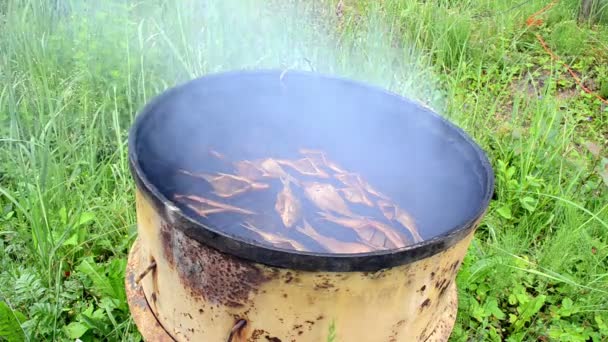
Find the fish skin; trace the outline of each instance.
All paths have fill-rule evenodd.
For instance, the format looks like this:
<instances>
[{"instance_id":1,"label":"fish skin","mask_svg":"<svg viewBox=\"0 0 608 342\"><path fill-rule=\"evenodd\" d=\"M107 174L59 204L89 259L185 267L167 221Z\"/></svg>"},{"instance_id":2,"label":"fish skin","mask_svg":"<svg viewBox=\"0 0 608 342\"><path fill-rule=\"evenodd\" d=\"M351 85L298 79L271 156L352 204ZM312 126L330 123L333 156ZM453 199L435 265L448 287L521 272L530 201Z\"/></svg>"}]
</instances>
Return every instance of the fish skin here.
<instances>
[{"instance_id":1,"label":"fish skin","mask_svg":"<svg viewBox=\"0 0 608 342\"><path fill-rule=\"evenodd\" d=\"M226 204L195 195L188 195L174 194L174 199L178 201L182 201L187 200L192 202L196 202L198 206L191 203L184 203L189 207L203 217L205 217L210 214L224 212L230 212L237 213L245 215L255 215L256 213L252 211L234 206Z\"/></svg>"},{"instance_id":2,"label":"fish skin","mask_svg":"<svg viewBox=\"0 0 608 342\"><path fill-rule=\"evenodd\" d=\"M319 209L332 212L351 217L355 216L349 208L346 203L337 190L333 185L324 183L314 182L304 182L303 184L304 192L307 198L316 205Z\"/></svg>"},{"instance_id":3,"label":"fish skin","mask_svg":"<svg viewBox=\"0 0 608 342\"><path fill-rule=\"evenodd\" d=\"M252 190L263 190L267 189L271 186L266 183L262 183L253 181L244 177L223 173L214 174L200 173L195 173L184 170L179 170L180 172L193 177L202 179L208 182L213 188L216 195L220 197L227 198L233 197Z\"/></svg>"},{"instance_id":4,"label":"fish skin","mask_svg":"<svg viewBox=\"0 0 608 342\"><path fill-rule=\"evenodd\" d=\"M298 152L303 155L312 161L317 167L322 166L334 172L339 174L344 173L348 172L345 170L336 163L328 159L325 152L318 150L302 148Z\"/></svg>"},{"instance_id":5,"label":"fish skin","mask_svg":"<svg viewBox=\"0 0 608 342\"><path fill-rule=\"evenodd\" d=\"M378 200L377 204L383 214L387 219L392 221L396 221L406 229L407 229L414 239L414 243L417 243L423 241L423 239L420 234L417 227L416 223L412 216L404 210L395 204L389 201L383 200Z\"/></svg>"},{"instance_id":6,"label":"fish skin","mask_svg":"<svg viewBox=\"0 0 608 342\"><path fill-rule=\"evenodd\" d=\"M245 228L256 233L266 242L276 247L291 249L298 251L302 251L306 252L309 251L304 245L295 240L283 237L279 235L264 231L256 227L250 222L246 220L246 222L240 224Z\"/></svg>"},{"instance_id":7,"label":"fish skin","mask_svg":"<svg viewBox=\"0 0 608 342\"><path fill-rule=\"evenodd\" d=\"M337 173L333 176L345 185L349 187L362 189L369 194L381 199L388 200L390 199L387 196L381 193L374 188L362 178L359 174L353 173Z\"/></svg>"},{"instance_id":8,"label":"fish skin","mask_svg":"<svg viewBox=\"0 0 608 342\"><path fill-rule=\"evenodd\" d=\"M354 230L360 237L364 241L371 243L375 235L375 231L379 231L385 235L386 240L381 247L390 248L398 248L403 247L408 244L408 239L404 236L402 236L396 232L393 228L378 221L376 221L366 217L338 217L324 212L320 212L319 215L324 219L328 221ZM390 246L386 246L388 242ZM373 245L377 246L379 245L375 244Z\"/></svg>"},{"instance_id":9,"label":"fish skin","mask_svg":"<svg viewBox=\"0 0 608 342\"><path fill-rule=\"evenodd\" d=\"M286 228L290 228L294 226L301 217L301 213L302 207L300 202L294 194L290 186L290 180L282 178L283 188L277 195L275 206L275 210L280 216L283 223Z\"/></svg>"},{"instance_id":10,"label":"fish skin","mask_svg":"<svg viewBox=\"0 0 608 342\"><path fill-rule=\"evenodd\" d=\"M262 179L264 176L264 171L255 163L251 161L247 160L242 160L244 161L239 161L234 163L235 169L236 174L239 176L250 179L256 181Z\"/></svg>"},{"instance_id":11,"label":"fish skin","mask_svg":"<svg viewBox=\"0 0 608 342\"><path fill-rule=\"evenodd\" d=\"M373 208L374 204L367 196L366 193L362 189L358 188L347 187L337 190L341 192L346 200L352 203L358 204L362 204Z\"/></svg>"},{"instance_id":12,"label":"fish skin","mask_svg":"<svg viewBox=\"0 0 608 342\"><path fill-rule=\"evenodd\" d=\"M352 254L359 253L366 253L374 251L375 248L362 243L348 242L341 241L330 237L325 236L319 233L310 225L308 221L303 220L303 224L296 227L299 232L309 237L317 242L329 252L334 253Z\"/></svg>"},{"instance_id":13,"label":"fish skin","mask_svg":"<svg viewBox=\"0 0 608 342\"><path fill-rule=\"evenodd\" d=\"M281 165L290 167L298 172L303 175L320 178L329 178L329 174L324 171L309 158L303 158L294 161L288 160L277 160L275 161Z\"/></svg>"}]
</instances>

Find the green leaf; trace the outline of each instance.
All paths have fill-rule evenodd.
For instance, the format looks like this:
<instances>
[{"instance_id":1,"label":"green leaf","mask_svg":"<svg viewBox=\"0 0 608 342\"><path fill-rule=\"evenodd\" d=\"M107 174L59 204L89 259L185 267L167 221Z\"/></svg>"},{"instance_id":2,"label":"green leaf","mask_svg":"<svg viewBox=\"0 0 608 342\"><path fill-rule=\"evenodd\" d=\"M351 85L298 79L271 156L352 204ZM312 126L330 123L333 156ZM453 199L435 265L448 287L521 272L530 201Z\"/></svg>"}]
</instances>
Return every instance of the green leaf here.
<instances>
[{"instance_id":1,"label":"green leaf","mask_svg":"<svg viewBox=\"0 0 608 342\"><path fill-rule=\"evenodd\" d=\"M68 239L63 242L63 245L68 246L76 246L78 243L78 233L74 233L76 234L72 234Z\"/></svg>"},{"instance_id":2,"label":"green leaf","mask_svg":"<svg viewBox=\"0 0 608 342\"><path fill-rule=\"evenodd\" d=\"M531 187L538 188L542 186L542 181L535 177L530 175L526 175L526 181L527 181L529 186Z\"/></svg>"},{"instance_id":3,"label":"green leaf","mask_svg":"<svg viewBox=\"0 0 608 342\"><path fill-rule=\"evenodd\" d=\"M27 319L24 315L17 311L13 311L5 302L0 302L0 340L5 340L8 342L14 342L25 341L25 336L23 331L21 327L21 322L23 322Z\"/></svg>"},{"instance_id":4,"label":"green leaf","mask_svg":"<svg viewBox=\"0 0 608 342\"><path fill-rule=\"evenodd\" d=\"M571 312L573 307L573 301L569 298L564 298L562 302L562 309L566 311Z\"/></svg>"},{"instance_id":5,"label":"green leaf","mask_svg":"<svg viewBox=\"0 0 608 342\"><path fill-rule=\"evenodd\" d=\"M600 316L596 315L594 318L601 334L608 336L608 324L603 321L603 320Z\"/></svg>"},{"instance_id":6,"label":"green leaf","mask_svg":"<svg viewBox=\"0 0 608 342\"><path fill-rule=\"evenodd\" d=\"M507 188L511 190L518 190L519 186L519 184L517 180L512 179L507 182Z\"/></svg>"},{"instance_id":7,"label":"green leaf","mask_svg":"<svg viewBox=\"0 0 608 342\"><path fill-rule=\"evenodd\" d=\"M99 304L99 306L107 311L111 311L117 308L118 308L119 303L118 299L111 298L107 297L103 297L105 298L102 298Z\"/></svg>"},{"instance_id":8,"label":"green leaf","mask_svg":"<svg viewBox=\"0 0 608 342\"><path fill-rule=\"evenodd\" d=\"M103 333L107 330L105 327L104 322L94 317L90 317L82 314L81 318L82 322L87 325L90 329L94 329L98 331Z\"/></svg>"},{"instance_id":9,"label":"green leaf","mask_svg":"<svg viewBox=\"0 0 608 342\"><path fill-rule=\"evenodd\" d=\"M516 171L515 167L511 166L506 171L506 178L508 179L512 179Z\"/></svg>"},{"instance_id":10,"label":"green leaf","mask_svg":"<svg viewBox=\"0 0 608 342\"><path fill-rule=\"evenodd\" d=\"M568 298L567 298L562 301L562 304L556 312L556 314L560 316L561 317L568 317L572 315L575 311L575 308L573 307L572 300Z\"/></svg>"},{"instance_id":11,"label":"green leaf","mask_svg":"<svg viewBox=\"0 0 608 342\"><path fill-rule=\"evenodd\" d=\"M477 305L473 307L471 311L471 316L481 323L483 323L484 320L486 316L485 310L481 306Z\"/></svg>"},{"instance_id":12,"label":"green leaf","mask_svg":"<svg viewBox=\"0 0 608 342\"><path fill-rule=\"evenodd\" d=\"M515 295L514 294L510 294L508 297L508 302L510 305L514 305L517 304L517 299Z\"/></svg>"},{"instance_id":13,"label":"green leaf","mask_svg":"<svg viewBox=\"0 0 608 342\"><path fill-rule=\"evenodd\" d=\"M76 269L86 275L93 283L94 289L99 295L104 296L109 296L113 298L117 298L117 295L113 286L109 279L105 276L104 272L100 271L100 266L94 263L93 259L91 257L83 259L80 265L78 265Z\"/></svg>"},{"instance_id":14,"label":"green leaf","mask_svg":"<svg viewBox=\"0 0 608 342\"><path fill-rule=\"evenodd\" d=\"M497 211L499 215L506 219L510 219L512 218L512 214L511 210L509 206L505 205L497 209Z\"/></svg>"},{"instance_id":15,"label":"green leaf","mask_svg":"<svg viewBox=\"0 0 608 342\"><path fill-rule=\"evenodd\" d=\"M524 197L519 200L522 206L522 207L530 212L534 212L538 203L538 200L534 198L527 196Z\"/></svg>"},{"instance_id":16,"label":"green leaf","mask_svg":"<svg viewBox=\"0 0 608 342\"><path fill-rule=\"evenodd\" d=\"M85 212L80 215L78 223L77 222L76 227L84 225L90 222L95 220L95 214L91 212Z\"/></svg>"},{"instance_id":17,"label":"green leaf","mask_svg":"<svg viewBox=\"0 0 608 342\"><path fill-rule=\"evenodd\" d=\"M67 335L70 339L76 339L82 337L89 329L89 327L84 324L80 322L71 322L68 326L64 327Z\"/></svg>"},{"instance_id":18,"label":"green leaf","mask_svg":"<svg viewBox=\"0 0 608 342\"><path fill-rule=\"evenodd\" d=\"M485 303L484 307L484 311L488 314L492 314L493 315L500 320L504 319L506 317L505 313L501 311L498 305L496 298L491 298Z\"/></svg>"},{"instance_id":19,"label":"green leaf","mask_svg":"<svg viewBox=\"0 0 608 342\"><path fill-rule=\"evenodd\" d=\"M502 340L502 339L495 327L491 326L489 326L488 336L490 341L497 342L503 341Z\"/></svg>"},{"instance_id":20,"label":"green leaf","mask_svg":"<svg viewBox=\"0 0 608 342\"><path fill-rule=\"evenodd\" d=\"M59 211L59 216L62 224L65 225L66 225L68 220L67 217L67 211L66 207L62 207Z\"/></svg>"},{"instance_id":21,"label":"green leaf","mask_svg":"<svg viewBox=\"0 0 608 342\"><path fill-rule=\"evenodd\" d=\"M513 333L505 340L508 342L521 342L525 336L527 332L525 331L517 331Z\"/></svg>"},{"instance_id":22,"label":"green leaf","mask_svg":"<svg viewBox=\"0 0 608 342\"><path fill-rule=\"evenodd\" d=\"M516 331L522 329L527 322L535 315L536 315L544 304L546 300L546 295L540 295L518 307L520 315L519 319L514 324L514 328Z\"/></svg>"},{"instance_id":23,"label":"green leaf","mask_svg":"<svg viewBox=\"0 0 608 342\"><path fill-rule=\"evenodd\" d=\"M124 311L128 311L124 281L125 273L127 262L126 258L116 258L111 261L107 267L108 278L113 290L114 296L112 296L113 299L117 299L121 304L119 308Z\"/></svg>"}]
</instances>

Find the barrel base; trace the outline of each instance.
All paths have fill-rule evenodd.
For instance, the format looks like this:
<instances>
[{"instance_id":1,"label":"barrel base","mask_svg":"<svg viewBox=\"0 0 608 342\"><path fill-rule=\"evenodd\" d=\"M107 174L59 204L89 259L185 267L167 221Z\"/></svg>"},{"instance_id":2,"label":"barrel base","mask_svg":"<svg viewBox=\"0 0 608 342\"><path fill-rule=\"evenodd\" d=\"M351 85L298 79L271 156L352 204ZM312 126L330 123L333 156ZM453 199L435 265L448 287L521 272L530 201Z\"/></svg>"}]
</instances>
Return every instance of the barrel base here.
<instances>
[{"instance_id":1,"label":"barrel base","mask_svg":"<svg viewBox=\"0 0 608 342\"><path fill-rule=\"evenodd\" d=\"M144 341L151 342L175 342L176 340L172 338L168 332L164 329L153 313L145 296L142 286L136 284L135 280L138 275L147 265L142 265L140 261L140 239L137 237L130 251L127 264L125 282L127 300L131 315Z\"/></svg>"},{"instance_id":2,"label":"barrel base","mask_svg":"<svg viewBox=\"0 0 608 342\"><path fill-rule=\"evenodd\" d=\"M135 283L135 278L148 265L142 265L140 261L140 241L137 237L132 247L129 254L126 272L125 283L127 300L132 317L145 342L174 342L176 341L163 327L157 319L151 309L145 296L142 286ZM448 340L453 328L456 318L458 304L457 289L453 283L448 290L447 297L447 308L442 316L436 322L435 326L429 328L430 334L425 338L424 342L443 342Z\"/></svg>"}]
</instances>

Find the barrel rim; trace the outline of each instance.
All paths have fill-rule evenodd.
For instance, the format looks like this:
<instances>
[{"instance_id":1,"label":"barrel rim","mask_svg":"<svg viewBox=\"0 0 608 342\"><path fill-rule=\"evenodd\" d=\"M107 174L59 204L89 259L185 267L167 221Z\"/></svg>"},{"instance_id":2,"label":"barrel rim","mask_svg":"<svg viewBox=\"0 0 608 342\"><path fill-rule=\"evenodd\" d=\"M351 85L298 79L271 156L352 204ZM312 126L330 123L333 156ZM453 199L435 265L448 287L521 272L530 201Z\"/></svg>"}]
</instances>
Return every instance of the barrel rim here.
<instances>
[{"instance_id":1,"label":"barrel rim","mask_svg":"<svg viewBox=\"0 0 608 342\"><path fill-rule=\"evenodd\" d=\"M138 188L153 205L163 220L174 228L182 230L190 238L224 253L256 263L274 267L308 271L349 272L371 272L406 264L430 257L457 244L476 229L478 223L484 216L488 208L494 189L494 172L488 157L480 146L462 129L429 108L393 92L377 86L337 76L298 70L260 69L258 70L239 70L215 73L196 78L164 91L153 99L138 113L129 131L128 146L129 168ZM462 138L474 151L480 165L486 174L485 193L479 204L479 208L473 217L429 239L397 249L354 254L339 254L312 252L304 252L264 245L253 240L232 236L201 223L185 213L163 194L147 177L139 161L137 146L138 130L159 104L171 99L174 94L199 83L247 75L260 76L277 76L279 83L290 74L322 79L329 82L335 82L366 89L377 94L399 100L405 106L415 106L419 110L438 119Z\"/></svg>"}]
</instances>

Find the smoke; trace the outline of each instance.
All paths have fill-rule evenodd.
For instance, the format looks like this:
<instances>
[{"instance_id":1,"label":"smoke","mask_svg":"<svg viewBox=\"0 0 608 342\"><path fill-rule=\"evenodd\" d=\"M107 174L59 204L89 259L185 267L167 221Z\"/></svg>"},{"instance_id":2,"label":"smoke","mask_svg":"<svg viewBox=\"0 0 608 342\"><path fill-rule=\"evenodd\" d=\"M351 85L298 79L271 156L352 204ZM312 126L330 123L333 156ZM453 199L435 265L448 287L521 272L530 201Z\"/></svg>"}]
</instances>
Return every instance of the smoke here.
<instances>
[{"instance_id":1,"label":"smoke","mask_svg":"<svg viewBox=\"0 0 608 342\"><path fill-rule=\"evenodd\" d=\"M438 85L438 77L434 74L429 56L417 50L414 43L406 40L403 19L391 12L395 0L377 1L343 0L184 0L177 1L155 0L134 2L127 0L93 1L55 0L54 37L65 42L59 46L72 46L53 53L65 59L60 64L69 60L76 61L81 70L89 71L92 82L99 82L99 76L106 75L120 87L126 81L117 75L129 75L129 86L139 108L153 96L172 86L206 74L241 69L277 68L287 70L307 70L346 77L377 85L423 103L442 114L446 110L444 94Z\"/></svg>"},{"instance_id":2,"label":"smoke","mask_svg":"<svg viewBox=\"0 0 608 342\"><path fill-rule=\"evenodd\" d=\"M138 12L138 32L142 53L150 57L149 62L162 64L160 73L165 79L182 81L210 73L243 69L276 68L288 70L307 70L346 77L374 84L427 104L440 113L444 111L444 98L437 86L437 77L433 74L429 59L415 49L413 44L404 40L399 28L399 23L391 22L385 14L381 2L372 1L365 10L354 8L356 1L252 0L187 0L170 3L162 2L160 6L143 5L131 11Z\"/></svg>"},{"instance_id":3,"label":"smoke","mask_svg":"<svg viewBox=\"0 0 608 342\"><path fill-rule=\"evenodd\" d=\"M168 85L180 83L205 74L244 69L261 69L306 70L345 77L376 85L425 104L441 114L445 110L444 98L427 56L416 50L411 42L405 41L397 23L389 21L381 1L370 2L365 10L353 8L353 2L312 1L300 0L218 0L200 1L189 0L143 8L138 26L141 48L146 69L152 66ZM204 130L205 140L218 143L229 152L245 151L251 146L259 151L242 158L259 158L275 154L285 157L293 157L278 151L282 148L294 151L299 147L315 147L334 152L338 161L361 173L385 192L392 192L397 200L436 233L451 228L453 224L464 221L461 216L470 213L469 205L477 189L467 189L473 181L459 153L446 139L455 134L431 119L412 124L415 119L399 120L396 115L408 116L415 113L395 112L405 109L383 98L349 99L343 91L324 93L314 90L303 90L315 95L316 104L287 109L291 114L308 118L285 123L278 103L270 101L269 108L248 108L254 102L245 93L243 103L214 103L214 99L205 99L207 110L227 114L247 112L259 119L255 121L240 120L241 127L232 126L222 129ZM174 164L182 166L196 162L190 157L197 153L182 143L185 136L195 136L199 125L184 126L184 122L178 119L172 123L159 123L158 131L173 137L174 143L153 138L147 146L165 158L173 154ZM173 106L187 112L191 102ZM206 116L204 126L212 126L213 118ZM403 124L411 127L394 127Z\"/></svg>"},{"instance_id":4,"label":"smoke","mask_svg":"<svg viewBox=\"0 0 608 342\"><path fill-rule=\"evenodd\" d=\"M75 41L88 48L86 67L95 78L102 73L128 75L127 99L134 99L130 111L138 110L154 96L170 87L206 74L245 69L261 69L304 70L345 77L376 85L427 105L439 113L444 113L446 105L428 55L416 49L413 43L406 40L400 24L384 7L392 1L282 0L153 0L134 3L124 0L108 1L72 1L68 20L63 19L59 25L72 28ZM251 108L251 96L242 103L224 103L207 98L205 105L213 107L213 111L220 127L221 115L243 112L254 113L257 121L251 121L247 127L206 130L199 125L186 125L177 118L149 124L145 133L149 138L142 148L148 154L177 167L195 164L201 148L187 137L207 139L225 147L229 144L240 151L255 147L263 151L256 158L278 153L277 146L294 151L301 147L325 148L342 163L361 173L379 188L397 194L401 204L439 231L463 220L462 216L479 189L469 189L474 180L467 178L474 173L455 146L461 143L452 131L430 119L414 123L415 119L401 120L397 117L418 114L382 97L351 98L364 94L337 90L335 94L303 89L312 105L301 108L286 108L294 115L310 115L293 125L283 122L279 108ZM183 103L172 103L170 112L183 114L202 110L193 107L191 100L182 97ZM282 128L265 130L255 126L265 119L264 126ZM354 4L363 4L369 8L356 8ZM267 105L277 107L278 103L269 101ZM453 208L453 214L447 213L446 207ZM213 118L206 117L208 128ZM125 78L117 78L117 83L125 82ZM304 141L311 146L299 146Z\"/></svg>"}]
</instances>

